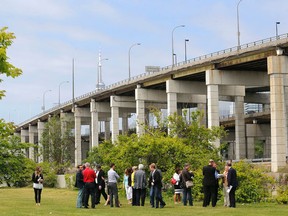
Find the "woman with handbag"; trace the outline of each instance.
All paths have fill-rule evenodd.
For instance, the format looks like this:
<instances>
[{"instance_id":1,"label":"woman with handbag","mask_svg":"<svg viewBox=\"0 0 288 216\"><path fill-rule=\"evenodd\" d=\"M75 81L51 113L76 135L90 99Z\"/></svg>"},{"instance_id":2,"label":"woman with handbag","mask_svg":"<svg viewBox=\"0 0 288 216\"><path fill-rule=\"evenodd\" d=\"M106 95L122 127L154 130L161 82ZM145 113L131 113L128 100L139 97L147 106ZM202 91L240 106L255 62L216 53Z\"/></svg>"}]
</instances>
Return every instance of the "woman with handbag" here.
<instances>
[{"instance_id":1,"label":"woman with handbag","mask_svg":"<svg viewBox=\"0 0 288 216\"><path fill-rule=\"evenodd\" d=\"M174 189L174 203L177 204L181 203L181 193L183 193L183 191L180 180L181 169L177 167L175 170L175 173L173 175L173 179L175 180Z\"/></svg>"},{"instance_id":2,"label":"woman with handbag","mask_svg":"<svg viewBox=\"0 0 288 216\"><path fill-rule=\"evenodd\" d=\"M40 206L41 199L41 195L43 187L43 182L44 180L41 167L37 166L39 167L36 167L35 171L32 175L33 186L35 197L35 201L37 206Z\"/></svg>"},{"instance_id":3,"label":"woman with handbag","mask_svg":"<svg viewBox=\"0 0 288 216\"><path fill-rule=\"evenodd\" d=\"M193 206L193 203L192 190L194 174L190 171L190 164L188 163L186 163L182 172L181 177L180 175L183 191L183 205L186 206L188 201L190 206Z\"/></svg>"}]
</instances>

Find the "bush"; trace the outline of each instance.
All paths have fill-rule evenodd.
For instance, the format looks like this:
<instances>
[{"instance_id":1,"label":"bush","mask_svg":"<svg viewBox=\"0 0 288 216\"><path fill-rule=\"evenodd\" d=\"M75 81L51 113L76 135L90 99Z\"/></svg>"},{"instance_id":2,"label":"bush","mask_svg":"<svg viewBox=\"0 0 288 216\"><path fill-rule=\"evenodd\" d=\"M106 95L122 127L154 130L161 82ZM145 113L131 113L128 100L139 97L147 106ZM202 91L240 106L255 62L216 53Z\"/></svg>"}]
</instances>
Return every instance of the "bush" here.
<instances>
[{"instance_id":1,"label":"bush","mask_svg":"<svg viewBox=\"0 0 288 216\"><path fill-rule=\"evenodd\" d=\"M288 204L288 187L287 185L285 186L280 186L278 190L277 189L278 196L277 194L276 201L280 204Z\"/></svg>"},{"instance_id":2,"label":"bush","mask_svg":"<svg viewBox=\"0 0 288 216\"><path fill-rule=\"evenodd\" d=\"M233 167L236 169L237 173L237 177L239 184L239 185L236 191L236 197L238 202L247 203L255 202L259 202L263 200L271 197L272 185L274 182L273 178L269 176L265 173L264 169L255 165L242 161L239 162L234 164Z\"/></svg>"}]
</instances>

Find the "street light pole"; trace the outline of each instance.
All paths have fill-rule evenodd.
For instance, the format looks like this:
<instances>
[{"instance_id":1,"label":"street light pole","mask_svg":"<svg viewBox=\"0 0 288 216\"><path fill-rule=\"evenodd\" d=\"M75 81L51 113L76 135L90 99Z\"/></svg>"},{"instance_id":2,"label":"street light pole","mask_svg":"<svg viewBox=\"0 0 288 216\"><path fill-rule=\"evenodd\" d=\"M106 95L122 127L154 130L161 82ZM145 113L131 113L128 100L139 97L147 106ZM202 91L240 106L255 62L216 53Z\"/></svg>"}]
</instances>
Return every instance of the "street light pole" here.
<instances>
[{"instance_id":1,"label":"street light pole","mask_svg":"<svg viewBox=\"0 0 288 216\"><path fill-rule=\"evenodd\" d=\"M238 45L237 49L239 50L240 48L240 34L239 19L239 4L240 4L242 0L239 0L238 4L237 5L237 31Z\"/></svg>"},{"instance_id":2,"label":"street light pole","mask_svg":"<svg viewBox=\"0 0 288 216\"><path fill-rule=\"evenodd\" d=\"M59 87L58 90L58 106L60 106L60 102L61 92L61 85L65 83L69 83L69 81L64 81L60 83L58 87Z\"/></svg>"},{"instance_id":3,"label":"street light pole","mask_svg":"<svg viewBox=\"0 0 288 216\"><path fill-rule=\"evenodd\" d=\"M279 38L278 33L278 24L280 24L280 22L276 22L276 40L280 39Z\"/></svg>"},{"instance_id":4,"label":"street light pole","mask_svg":"<svg viewBox=\"0 0 288 216\"><path fill-rule=\"evenodd\" d=\"M187 63L187 44L186 46L187 42L189 42L189 39L185 39L185 63Z\"/></svg>"},{"instance_id":5,"label":"street light pole","mask_svg":"<svg viewBox=\"0 0 288 216\"><path fill-rule=\"evenodd\" d=\"M103 60L108 60L108 58L101 59L103 58L101 58L101 54L99 51L98 64L98 73L97 80L96 89L99 90L103 89L105 86L105 85L102 79L102 64L101 64Z\"/></svg>"},{"instance_id":6,"label":"street light pole","mask_svg":"<svg viewBox=\"0 0 288 216\"><path fill-rule=\"evenodd\" d=\"M43 94L43 100L42 111L45 112L45 96L47 92L51 92L53 90L46 90Z\"/></svg>"},{"instance_id":7,"label":"street light pole","mask_svg":"<svg viewBox=\"0 0 288 216\"><path fill-rule=\"evenodd\" d=\"M128 52L128 63L129 77L129 82L131 78L130 60L131 57L130 54L132 47L139 45L141 45L141 43L136 43L132 45L131 45Z\"/></svg>"},{"instance_id":8,"label":"street light pole","mask_svg":"<svg viewBox=\"0 0 288 216\"><path fill-rule=\"evenodd\" d=\"M185 25L180 25L175 27L174 27L172 31L172 69L174 66L174 53L175 55L174 50L174 33L175 29L182 27L185 27Z\"/></svg>"}]
</instances>

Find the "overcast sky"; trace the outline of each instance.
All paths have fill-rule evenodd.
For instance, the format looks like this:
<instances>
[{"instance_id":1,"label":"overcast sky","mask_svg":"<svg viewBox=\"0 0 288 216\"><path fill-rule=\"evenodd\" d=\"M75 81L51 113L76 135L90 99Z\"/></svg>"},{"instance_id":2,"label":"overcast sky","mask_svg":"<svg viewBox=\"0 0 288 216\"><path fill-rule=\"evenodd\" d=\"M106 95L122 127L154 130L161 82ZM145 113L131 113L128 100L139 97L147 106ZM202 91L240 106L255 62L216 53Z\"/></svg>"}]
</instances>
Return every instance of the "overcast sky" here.
<instances>
[{"instance_id":1,"label":"overcast sky","mask_svg":"<svg viewBox=\"0 0 288 216\"><path fill-rule=\"evenodd\" d=\"M235 46L237 45L237 4L239 0L109 0L0 0L0 28L7 26L9 31L15 33L16 39L8 51L10 62L23 70L23 75L15 79L5 77L0 75L5 80L0 85L0 89L7 90L6 97L0 101L0 118L19 123L41 112L44 91L53 90L45 94L45 100L46 110L58 104L58 89L60 83L66 81L70 82L61 85L61 103L71 99L72 59L75 58L75 96L79 96L88 92L95 90L97 79L98 54L100 49L103 58L108 58L108 61L102 61L103 81L108 85L128 78L128 49L136 42L142 45L131 48L131 74L134 76L145 72L145 66L167 66L171 64L171 34L174 27L180 25L185 25L185 28L177 28L174 32L174 48L178 61L184 61L184 51L185 39L189 39L187 46L187 53L188 59ZM288 21L287 17L288 5L288 0L244 0L239 4L241 44L275 36L276 32L276 21L282 22L277 26L279 34L288 33Z\"/></svg>"}]
</instances>

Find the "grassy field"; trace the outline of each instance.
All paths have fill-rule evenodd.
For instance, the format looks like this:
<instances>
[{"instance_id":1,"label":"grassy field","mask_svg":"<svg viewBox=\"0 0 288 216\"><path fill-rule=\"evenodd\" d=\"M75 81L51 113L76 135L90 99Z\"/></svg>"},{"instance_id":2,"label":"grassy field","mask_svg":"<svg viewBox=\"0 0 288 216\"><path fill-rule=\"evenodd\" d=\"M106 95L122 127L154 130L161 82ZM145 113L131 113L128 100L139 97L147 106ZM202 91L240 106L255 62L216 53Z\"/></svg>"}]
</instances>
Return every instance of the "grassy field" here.
<instances>
[{"instance_id":1,"label":"grassy field","mask_svg":"<svg viewBox=\"0 0 288 216\"><path fill-rule=\"evenodd\" d=\"M132 216L152 215L175 216L175 215L220 216L255 216L288 215L288 205L280 205L273 203L249 204L242 205L240 204L234 209L223 207L221 202L218 203L217 207L213 208L211 207L203 208L200 202L194 203L194 207L187 206L185 207L179 204L175 205L172 201L172 199L166 200L167 206L162 209L152 209L149 205L149 199L146 199L146 205L143 207L133 207L128 204L122 194L120 198L122 204L121 208L110 208L110 206L104 206L103 204L97 205L95 209L76 209L76 202L77 190L53 189L44 188L42 196L41 206L36 206L34 200L34 193L32 188L24 188L20 189L8 188L0 188L0 198L1 202L0 207L0 216L42 216L46 215L61 216L68 216L79 215L83 216L100 215L114 215L121 216L134 215Z\"/></svg>"}]
</instances>

